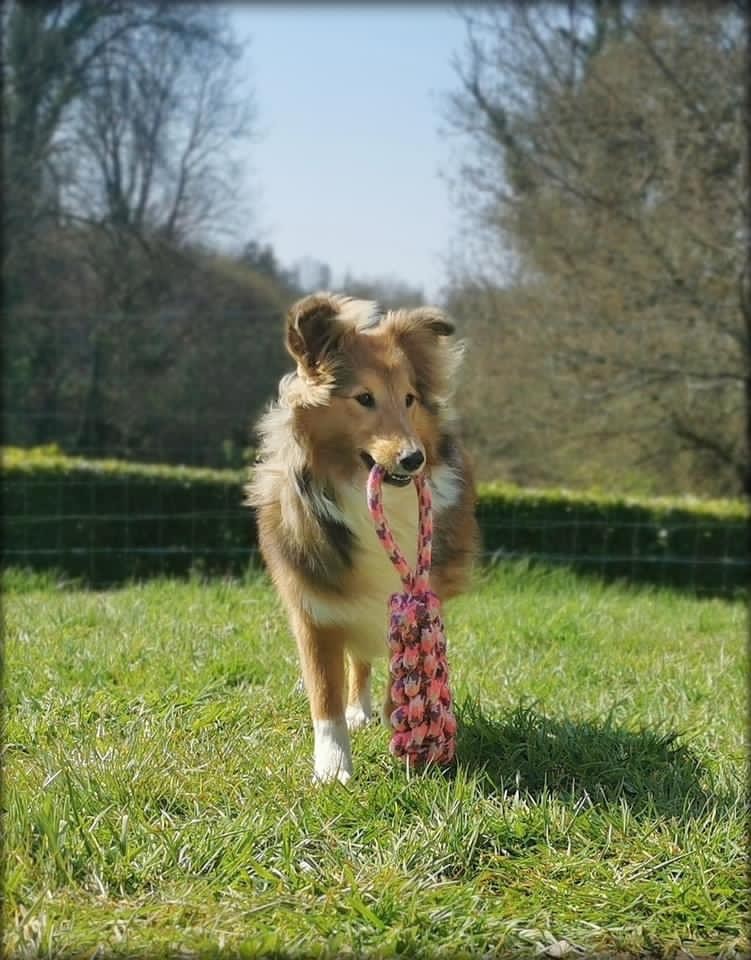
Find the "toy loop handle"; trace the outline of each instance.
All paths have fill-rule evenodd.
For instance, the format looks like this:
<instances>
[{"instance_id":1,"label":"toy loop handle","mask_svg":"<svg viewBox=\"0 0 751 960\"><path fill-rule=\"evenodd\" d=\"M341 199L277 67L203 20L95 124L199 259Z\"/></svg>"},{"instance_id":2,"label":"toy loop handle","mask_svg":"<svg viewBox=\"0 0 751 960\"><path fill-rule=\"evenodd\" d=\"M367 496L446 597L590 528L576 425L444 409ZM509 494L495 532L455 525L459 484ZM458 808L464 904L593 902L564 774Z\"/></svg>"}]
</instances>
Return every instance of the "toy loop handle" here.
<instances>
[{"instance_id":1,"label":"toy loop handle","mask_svg":"<svg viewBox=\"0 0 751 960\"><path fill-rule=\"evenodd\" d=\"M376 526L377 534L401 578L407 592L414 593L422 593L428 590L432 556L432 498L429 485L423 473L413 477L418 498L419 518L416 568L413 572L395 540L384 513L382 497L382 484L386 471L381 465L375 465L370 471L367 487L369 509Z\"/></svg>"}]
</instances>

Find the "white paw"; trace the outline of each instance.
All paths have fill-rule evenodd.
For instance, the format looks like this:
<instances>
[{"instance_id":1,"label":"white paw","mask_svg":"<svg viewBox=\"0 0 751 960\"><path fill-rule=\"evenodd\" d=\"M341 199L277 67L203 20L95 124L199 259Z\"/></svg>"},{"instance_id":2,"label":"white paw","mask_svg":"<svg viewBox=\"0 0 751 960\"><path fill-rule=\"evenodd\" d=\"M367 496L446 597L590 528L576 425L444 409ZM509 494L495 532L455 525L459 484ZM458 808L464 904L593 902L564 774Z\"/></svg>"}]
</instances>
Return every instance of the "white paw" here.
<instances>
[{"instance_id":1,"label":"white paw","mask_svg":"<svg viewBox=\"0 0 751 960\"><path fill-rule=\"evenodd\" d=\"M313 782L318 783L325 783L337 780L342 783L347 783L352 776L353 768L347 724L344 718L333 719L314 720L314 767Z\"/></svg>"},{"instance_id":2,"label":"white paw","mask_svg":"<svg viewBox=\"0 0 751 960\"><path fill-rule=\"evenodd\" d=\"M323 785L337 781L343 784L347 784L351 778L352 774L342 769L337 769L337 773L330 769L326 769L321 771L314 769L312 780L313 785Z\"/></svg>"},{"instance_id":3,"label":"white paw","mask_svg":"<svg viewBox=\"0 0 751 960\"><path fill-rule=\"evenodd\" d=\"M361 704L347 706L345 713L346 724L350 732L354 732L363 728L370 722L370 712L365 710Z\"/></svg>"}]
</instances>

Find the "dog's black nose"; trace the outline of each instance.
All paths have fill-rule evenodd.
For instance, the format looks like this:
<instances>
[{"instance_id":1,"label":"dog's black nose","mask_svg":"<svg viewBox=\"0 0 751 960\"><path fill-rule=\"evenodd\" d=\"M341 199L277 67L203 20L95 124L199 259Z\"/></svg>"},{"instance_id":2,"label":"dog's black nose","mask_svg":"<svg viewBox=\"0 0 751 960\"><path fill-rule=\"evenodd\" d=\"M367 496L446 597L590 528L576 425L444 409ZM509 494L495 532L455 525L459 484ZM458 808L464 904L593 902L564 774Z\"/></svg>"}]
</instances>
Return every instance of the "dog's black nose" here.
<instances>
[{"instance_id":1,"label":"dog's black nose","mask_svg":"<svg viewBox=\"0 0 751 960\"><path fill-rule=\"evenodd\" d=\"M416 450L406 456L402 457L399 461L400 466L408 472L413 472L419 469L424 462L425 458L421 450Z\"/></svg>"}]
</instances>

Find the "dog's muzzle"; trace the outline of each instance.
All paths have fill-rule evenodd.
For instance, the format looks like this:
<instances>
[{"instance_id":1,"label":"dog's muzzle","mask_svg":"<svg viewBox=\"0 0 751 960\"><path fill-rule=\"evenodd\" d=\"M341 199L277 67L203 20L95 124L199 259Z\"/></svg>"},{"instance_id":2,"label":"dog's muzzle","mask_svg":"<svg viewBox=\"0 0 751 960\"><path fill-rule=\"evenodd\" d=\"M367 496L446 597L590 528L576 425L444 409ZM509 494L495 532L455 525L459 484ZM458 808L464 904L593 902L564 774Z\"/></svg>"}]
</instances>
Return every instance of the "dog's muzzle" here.
<instances>
[{"instance_id":1,"label":"dog's muzzle","mask_svg":"<svg viewBox=\"0 0 751 960\"><path fill-rule=\"evenodd\" d=\"M400 487L407 486L412 480L415 473L419 471L423 464L425 459L421 451L417 450L404 457L399 461L400 465L405 468L405 472L386 472L384 478L384 482ZM369 472L375 464L374 458L364 450L361 454L361 458Z\"/></svg>"}]
</instances>

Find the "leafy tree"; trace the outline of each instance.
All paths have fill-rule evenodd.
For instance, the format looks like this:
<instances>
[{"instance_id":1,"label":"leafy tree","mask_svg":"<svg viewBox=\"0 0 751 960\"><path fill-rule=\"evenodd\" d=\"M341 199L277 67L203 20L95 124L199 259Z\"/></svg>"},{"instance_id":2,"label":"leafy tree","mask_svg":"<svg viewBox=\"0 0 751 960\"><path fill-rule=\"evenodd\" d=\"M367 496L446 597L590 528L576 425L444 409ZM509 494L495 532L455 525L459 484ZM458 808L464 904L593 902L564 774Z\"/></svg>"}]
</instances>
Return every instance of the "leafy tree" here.
<instances>
[{"instance_id":1,"label":"leafy tree","mask_svg":"<svg viewBox=\"0 0 751 960\"><path fill-rule=\"evenodd\" d=\"M459 88L449 103L448 121L474 148L461 168L457 194L477 241L470 287L506 333L511 322L517 350L526 356L528 428L544 424L551 443L567 449L569 462L589 457L593 469L609 458L611 472L649 468L660 481L719 493L751 488L745 426L751 394L751 323L747 277L748 213L743 115L746 38L741 5L711 8L574 1L565 8L537 5L465 11L467 46L457 65ZM497 375L517 380L518 369L502 363Z\"/></svg>"}]
</instances>

